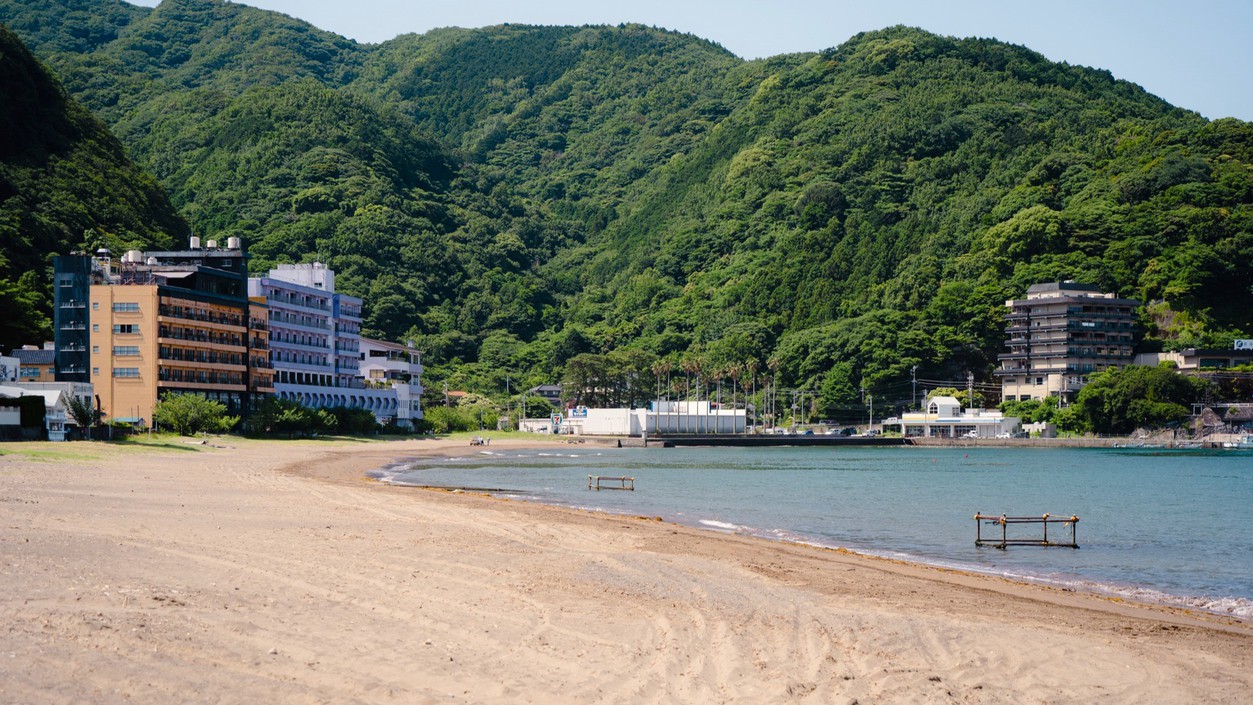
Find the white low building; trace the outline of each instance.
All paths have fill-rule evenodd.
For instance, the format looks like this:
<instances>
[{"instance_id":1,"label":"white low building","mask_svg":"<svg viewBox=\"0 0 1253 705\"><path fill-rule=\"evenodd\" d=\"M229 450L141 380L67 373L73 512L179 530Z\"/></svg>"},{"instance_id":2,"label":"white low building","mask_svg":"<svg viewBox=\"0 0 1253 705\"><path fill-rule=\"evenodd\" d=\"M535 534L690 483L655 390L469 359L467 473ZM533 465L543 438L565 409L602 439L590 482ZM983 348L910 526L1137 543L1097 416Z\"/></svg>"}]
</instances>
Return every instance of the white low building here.
<instances>
[{"instance_id":1,"label":"white low building","mask_svg":"<svg viewBox=\"0 0 1253 705\"><path fill-rule=\"evenodd\" d=\"M929 399L923 411L903 413L900 418L889 419L884 422L884 426L899 425L902 435L908 438L993 438L999 435L1017 432L1020 427L1020 419L1016 417L1005 417L1000 410L972 409L962 409L960 402L952 396L939 396Z\"/></svg>"},{"instance_id":2,"label":"white low building","mask_svg":"<svg viewBox=\"0 0 1253 705\"><path fill-rule=\"evenodd\" d=\"M45 423L48 441L65 441L67 436L68 412L68 400L67 393L61 389L56 388L39 390L31 390L13 386L0 386L0 397L14 398L27 397L39 397L43 399L45 410Z\"/></svg>"},{"instance_id":3,"label":"white low building","mask_svg":"<svg viewBox=\"0 0 1253 705\"><path fill-rule=\"evenodd\" d=\"M559 424L560 415L554 415L554 418L529 418L520 420L518 430L525 433L553 434L555 429Z\"/></svg>"},{"instance_id":4,"label":"white low building","mask_svg":"<svg viewBox=\"0 0 1253 705\"><path fill-rule=\"evenodd\" d=\"M628 409L624 408L598 409L579 407L568 410L558 423L557 433L573 435L616 436L641 437L646 432L650 435L676 435L741 434L746 431L747 420L746 411L742 409L726 409L708 401L654 401L645 409Z\"/></svg>"},{"instance_id":5,"label":"white low building","mask_svg":"<svg viewBox=\"0 0 1253 705\"><path fill-rule=\"evenodd\" d=\"M392 418L399 427L412 428L414 423L424 418L421 403L423 388L421 382L422 371L421 354L412 344L402 345L362 337L360 341L360 355L359 370L366 386L374 390L385 390L390 394L389 402L392 406ZM376 412L382 423L386 421Z\"/></svg>"}]
</instances>

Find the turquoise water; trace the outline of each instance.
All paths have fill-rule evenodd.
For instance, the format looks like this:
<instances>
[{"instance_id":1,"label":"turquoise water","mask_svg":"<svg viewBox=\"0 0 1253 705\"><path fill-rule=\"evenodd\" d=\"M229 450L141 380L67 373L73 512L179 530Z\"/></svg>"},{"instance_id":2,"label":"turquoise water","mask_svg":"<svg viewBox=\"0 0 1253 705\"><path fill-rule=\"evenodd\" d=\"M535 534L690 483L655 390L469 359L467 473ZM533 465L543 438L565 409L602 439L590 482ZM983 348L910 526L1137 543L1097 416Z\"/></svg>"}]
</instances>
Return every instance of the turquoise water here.
<instances>
[{"instance_id":1,"label":"turquoise water","mask_svg":"<svg viewBox=\"0 0 1253 705\"><path fill-rule=\"evenodd\" d=\"M395 483L488 489L499 495L614 513L652 516L713 530L833 547L1182 606L1253 619L1253 453L1242 451L1159 451L1106 449L900 448L770 448L604 449L580 446L542 451L487 451L476 456L428 460L388 469L379 475ZM1030 547L992 548L974 546L976 514L1080 516L1076 537L1082 549ZM587 475L635 476L637 491L587 491ZM1050 535L1063 533L1059 525L1050 525Z\"/></svg>"}]
</instances>

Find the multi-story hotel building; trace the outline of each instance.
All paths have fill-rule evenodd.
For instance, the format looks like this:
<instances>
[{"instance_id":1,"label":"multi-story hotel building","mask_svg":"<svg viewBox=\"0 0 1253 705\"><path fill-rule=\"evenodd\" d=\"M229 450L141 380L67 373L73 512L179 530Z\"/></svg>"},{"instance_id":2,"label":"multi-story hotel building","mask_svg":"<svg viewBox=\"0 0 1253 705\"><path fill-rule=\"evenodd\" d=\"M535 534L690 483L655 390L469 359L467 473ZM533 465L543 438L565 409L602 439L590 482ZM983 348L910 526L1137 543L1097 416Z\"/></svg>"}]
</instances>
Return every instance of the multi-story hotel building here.
<instances>
[{"instance_id":1,"label":"multi-story hotel building","mask_svg":"<svg viewBox=\"0 0 1253 705\"><path fill-rule=\"evenodd\" d=\"M1001 378L1003 398L1009 400L1041 399L1054 396L1069 400L1086 382L1090 373L1131 364L1134 356L1134 318L1139 302L1100 291L1097 287L1071 282L1053 282L1030 286L1025 299L1007 301L1007 352L998 356L1001 366L995 373Z\"/></svg>"},{"instance_id":2,"label":"multi-story hotel building","mask_svg":"<svg viewBox=\"0 0 1253 705\"><path fill-rule=\"evenodd\" d=\"M367 359L365 342L361 336L362 299L336 292L334 271L317 262L310 264L280 265L265 276L250 279L248 285L251 299L269 306L271 361L276 376L275 391L280 398L317 408L340 407L370 410L381 424L394 422L406 428L422 417L419 401L421 364L408 360L416 351L389 343L371 341L369 360L372 366L370 378L363 379L363 360ZM377 377L380 359L388 363L386 375ZM380 350L388 351L380 358Z\"/></svg>"},{"instance_id":3,"label":"multi-story hotel building","mask_svg":"<svg viewBox=\"0 0 1253 705\"><path fill-rule=\"evenodd\" d=\"M414 349L380 341L363 345L361 334L362 299L334 292L334 273L320 264L281 265L263 277L248 279L245 255L235 237L223 249L210 239L203 248L194 237L188 250L169 252L128 252L116 262L105 249L96 254L55 257L55 378L61 382L92 382L101 407L109 420L148 425L158 399L168 393L195 393L224 403L231 415L246 415L268 394L313 407L344 407L370 410L379 422L409 427L421 417L420 354ZM369 380L363 378L363 360L368 360Z\"/></svg>"},{"instance_id":4,"label":"multi-story hotel building","mask_svg":"<svg viewBox=\"0 0 1253 705\"><path fill-rule=\"evenodd\" d=\"M57 314L68 301L67 315L56 323L58 355L66 351L57 372L58 381L91 381L104 412L110 420L148 425L157 401L165 394L193 393L224 403L231 415L246 415L260 397L273 391L268 355L268 335L264 304L248 301L246 261L234 237L224 249L211 240L202 249L198 238L193 238L189 250L164 252L129 251L116 264L105 250L91 258L81 255L55 258ZM85 368L74 355L86 339Z\"/></svg>"}]
</instances>

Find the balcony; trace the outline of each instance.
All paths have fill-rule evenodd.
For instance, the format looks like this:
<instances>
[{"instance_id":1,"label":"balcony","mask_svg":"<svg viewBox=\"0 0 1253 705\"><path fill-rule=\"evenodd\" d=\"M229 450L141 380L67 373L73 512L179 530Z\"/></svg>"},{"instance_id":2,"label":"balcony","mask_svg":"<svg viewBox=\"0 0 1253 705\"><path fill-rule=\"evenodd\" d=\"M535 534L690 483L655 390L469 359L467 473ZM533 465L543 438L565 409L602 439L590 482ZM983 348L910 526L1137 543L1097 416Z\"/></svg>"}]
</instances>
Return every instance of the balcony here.
<instances>
[{"instance_id":1,"label":"balcony","mask_svg":"<svg viewBox=\"0 0 1253 705\"><path fill-rule=\"evenodd\" d=\"M244 327L244 320L242 315L228 315L174 306L164 305L159 307L159 315L167 318L236 327Z\"/></svg>"},{"instance_id":2,"label":"balcony","mask_svg":"<svg viewBox=\"0 0 1253 705\"><path fill-rule=\"evenodd\" d=\"M269 293L266 297L267 303L271 306L289 307L324 313L330 313L330 305L325 299L284 295Z\"/></svg>"},{"instance_id":3,"label":"balcony","mask_svg":"<svg viewBox=\"0 0 1253 705\"><path fill-rule=\"evenodd\" d=\"M231 347L244 347L244 341L240 338L235 336L215 335L192 329L182 329L162 327L158 333L158 337L176 341L195 342Z\"/></svg>"},{"instance_id":4,"label":"balcony","mask_svg":"<svg viewBox=\"0 0 1253 705\"><path fill-rule=\"evenodd\" d=\"M270 319L271 328L277 326L301 328L322 332L328 331L330 327L325 321L304 317L289 316L277 313L274 313Z\"/></svg>"}]
</instances>

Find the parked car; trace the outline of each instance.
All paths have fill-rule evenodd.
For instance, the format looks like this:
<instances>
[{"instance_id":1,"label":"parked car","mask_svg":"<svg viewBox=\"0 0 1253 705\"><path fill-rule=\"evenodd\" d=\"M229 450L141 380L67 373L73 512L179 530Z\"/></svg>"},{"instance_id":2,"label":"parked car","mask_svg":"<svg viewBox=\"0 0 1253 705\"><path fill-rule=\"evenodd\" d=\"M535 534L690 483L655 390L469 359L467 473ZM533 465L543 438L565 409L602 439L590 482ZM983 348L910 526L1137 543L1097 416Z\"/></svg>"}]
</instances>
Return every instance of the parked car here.
<instances>
[{"instance_id":1,"label":"parked car","mask_svg":"<svg viewBox=\"0 0 1253 705\"><path fill-rule=\"evenodd\" d=\"M1001 432L996 434L995 438L1000 439L1009 439L1013 437L1013 434L1010 432Z\"/></svg>"},{"instance_id":2,"label":"parked car","mask_svg":"<svg viewBox=\"0 0 1253 705\"><path fill-rule=\"evenodd\" d=\"M972 430L964 434L963 434L962 438L969 439L975 439L979 438L978 431Z\"/></svg>"}]
</instances>

